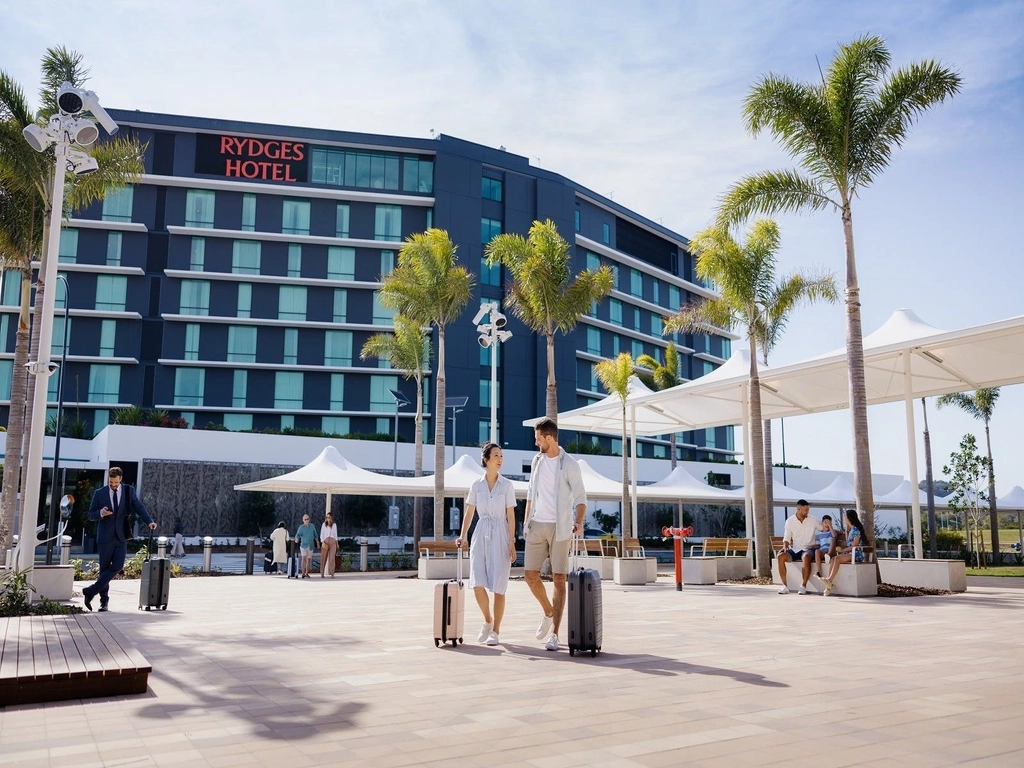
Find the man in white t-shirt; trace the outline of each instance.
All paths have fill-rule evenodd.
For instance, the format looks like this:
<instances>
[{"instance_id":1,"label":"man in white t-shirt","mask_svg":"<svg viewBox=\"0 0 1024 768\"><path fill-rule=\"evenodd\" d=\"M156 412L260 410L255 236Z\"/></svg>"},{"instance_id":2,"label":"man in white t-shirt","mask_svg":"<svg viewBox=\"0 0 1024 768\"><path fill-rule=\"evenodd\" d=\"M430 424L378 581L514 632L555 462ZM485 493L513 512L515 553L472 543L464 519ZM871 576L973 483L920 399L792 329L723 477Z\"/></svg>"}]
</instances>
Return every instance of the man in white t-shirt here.
<instances>
[{"instance_id":1,"label":"man in white t-shirt","mask_svg":"<svg viewBox=\"0 0 1024 768\"><path fill-rule=\"evenodd\" d=\"M541 452L533 460L524 522L525 552L525 581L545 612L536 634L538 641L550 636L545 646L546 650L557 651L559 647L558 634L564 609L570 544L574 534L582 534L586 505L586 497L578 462L557 444L557 423L545 417L535 426L535 442ZM540 574L542 563L550 558L554 588L553 602L549 601Z\"/></svg>"},{"instance_id":2,"label":"man in white t-shirt","mask_svg":"<svg viewBox=\"0 0 1024 768\"><path fill-rule=\"evenodd\" d=\"M811 574L816 544L816 532L822 530L820 522L809 514L810 507L806 499L797 501L796 514L785 521L782 551L777 555L778 568L783 585L778 594L786 594L790 591L787 584L787 563L792 562L802 562L802 583L797 594L806 595L806 586Z\"/></svg>"}]
</instances>

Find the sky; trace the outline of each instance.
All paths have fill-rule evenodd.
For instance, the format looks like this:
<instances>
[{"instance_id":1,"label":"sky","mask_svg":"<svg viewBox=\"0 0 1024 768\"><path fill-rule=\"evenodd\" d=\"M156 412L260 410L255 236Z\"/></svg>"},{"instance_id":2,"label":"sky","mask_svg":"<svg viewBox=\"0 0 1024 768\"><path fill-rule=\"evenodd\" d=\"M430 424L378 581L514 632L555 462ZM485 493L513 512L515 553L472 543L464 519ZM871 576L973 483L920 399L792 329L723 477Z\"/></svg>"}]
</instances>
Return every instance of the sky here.
<instances>
[{"instance_id":1,"label":"sky","mask_svg":"<svg viewBox=\"0 0 1024 768\"><path fill-rule=\"evenodd\" d=\"M769 135L753 138L743 130L742 102L754 82L768 71L809 82L829 63L837 45L869 32L886 38L895 66L934 58L962 74L962 93L923 117L887 170L856 202L853 213L865 335L878 327L898 308L910 307L936 328L952 329L1024 314L1016 223L1024 196L1024 2L919 1L749 2L475 1L429 2L149 2L118 0L78 5L72 18L65 3L0 0L0 68L18 79L34 99L39 84L39 61L48 46L66 45L84 54L92 72L90 86L108 107L420 137L444 133L528 156L534 165L562 174L686 236L710 223L719 195L743 174L792 165ZM816 469L853 470L853 446L848 412L787 419L786 459ZM836 214L781 217L781 270L814 269L844 274L843 238ZM772 356L772 364L787 364L844 346L844 308L838 304L801 308ZM1024 483L1024 452L1017 447L1024 430L1024 386L1004 387L991 426L998 495ZM870 408L872 467L877 473L909 473L902 403ZM963 414L929 405L929 419L936 477L967 431L984 441L982 425ZM923 445L918 437L920 476L924 478Z\"/></svg>"}]
</instances>

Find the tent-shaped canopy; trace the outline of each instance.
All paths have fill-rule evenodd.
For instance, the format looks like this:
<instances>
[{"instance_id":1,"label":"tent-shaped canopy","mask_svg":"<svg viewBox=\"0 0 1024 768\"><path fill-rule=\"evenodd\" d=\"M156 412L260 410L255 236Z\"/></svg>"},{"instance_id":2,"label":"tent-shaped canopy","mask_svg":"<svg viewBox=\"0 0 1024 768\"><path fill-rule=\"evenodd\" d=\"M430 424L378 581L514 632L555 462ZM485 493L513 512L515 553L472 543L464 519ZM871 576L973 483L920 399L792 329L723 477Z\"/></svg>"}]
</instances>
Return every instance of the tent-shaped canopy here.
<instances>
[{"instance_id":1,"label":"tent-shaped canopy","mask_svg":"<svg viewBox=\"0 0 1024 768\"><path fill-rule=\"evenodd\" d=\"M877 496L875 500L876 507L883 508L904 508L913 506L913 485L905 478L894 490L884 495ZM917 499L919 506L923 507L927 506L927 492L918 488ZM934 502L936 508L948 508L947 498L935 495Z\"/></svg>"},{"instance_id":2,"label":"tent-shaped canopy","mask_svg":"<svg viewBox=\"0 0 1024 768\"><path fill-rule=\"evenodd\" d=\"M328 445L318 456L305 466L280 476L234 486L235 490L274 492L381 495L394 494L406 496L413 495L424 495L414 479L379 474L362 468L349 461L334 446Z\"/></svg>"},{"instance_id":3,"label":"tent-shaped canopy","mask_svg":"<svg viewBox=\"0 0 1024 768\"><path fill-rule=\"evenodd\" d=\"M622 485L621 480L612 480L593 469L586 460L578 460L584 486L588 500L622 500Z\"/></svg>"},{"instance_id":4,"label":"tent-shaped canopy","mask_svg":"<svg viewBox=\"0 0 1024 768\"><path fill-rule=\"evenodd\" d=\"M475 460L468 455L464 454L458 458L456 462L444 472L444 478L445 496L458 497L465 497L473 483L484 475L484 469L479 461ZM421 492L413 495L420 495L429 496L433 494L434 480L433 475L410 479L420 487ZM525 498L528 490L528 482L512 480L518 498Z\"/></svg>"},{"instance_id":5,"label":"tent-shaped canopy","mask_svg":"<svg viewBox=\"0 0 1024 768\"><path fill-rule=\"evenodd\" d=\"M743 489L731 490L713 487L695 477L682 467L678 467L667 476L654 484L639 487L638 492L649 499L679 500L689 503L726 504L741 504L744 499Z\"/></svg>"},{"instance_id":6,"label":"tent-shaped canopy","mask_svg":"<svg viewBox=\"0 0 1024 768\"><path fill-rule=\"evenodd\" d=\"M1007 494L1001 497L997 498L996 507L998 511L1019 511L1024 510L1024 490L1019 486L1014 486Z\"/></svg>"},{"instance_id":7,"label":"tent-shaped canopy","mask_svg":"<svg viewBox=\"0 0 1024 768\"><path fill-rule=\"evenodd\" d=\"M574 431L621 436L623 429L622 401L617 394L611 394L596 402L558 414L557 422L560 431ZM658 405L636 408L637 434L665 434L665 416ZM629 389L626 402L628 412L627 425L632 416L630 407L641 398L653 392L635 376L629 378ZM540 417L523 421L524 426L533 427L540 421Z\"/></svg>"}]
</instances>

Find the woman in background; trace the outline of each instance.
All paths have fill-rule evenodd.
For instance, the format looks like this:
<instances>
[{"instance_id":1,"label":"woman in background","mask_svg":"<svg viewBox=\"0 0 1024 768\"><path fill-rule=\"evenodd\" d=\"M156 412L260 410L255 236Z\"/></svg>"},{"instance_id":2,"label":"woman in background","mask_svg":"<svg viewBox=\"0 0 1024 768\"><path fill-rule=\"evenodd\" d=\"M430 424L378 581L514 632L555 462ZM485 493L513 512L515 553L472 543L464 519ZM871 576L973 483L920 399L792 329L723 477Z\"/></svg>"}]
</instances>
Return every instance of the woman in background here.
<instances>
[{"instance_id":1,"label":"woman in background","mask_svg":"<svg viewBox=\"0 0 1024 768\"><path fill-rule=\"evenodd\" d=\"M335 567L335 557L338 547L338 537L337 528L332 513L328 512L320 530L321 552L321 566L320 571L322 579L326 574L334 579Z\"/></svg>"}]
</instances>

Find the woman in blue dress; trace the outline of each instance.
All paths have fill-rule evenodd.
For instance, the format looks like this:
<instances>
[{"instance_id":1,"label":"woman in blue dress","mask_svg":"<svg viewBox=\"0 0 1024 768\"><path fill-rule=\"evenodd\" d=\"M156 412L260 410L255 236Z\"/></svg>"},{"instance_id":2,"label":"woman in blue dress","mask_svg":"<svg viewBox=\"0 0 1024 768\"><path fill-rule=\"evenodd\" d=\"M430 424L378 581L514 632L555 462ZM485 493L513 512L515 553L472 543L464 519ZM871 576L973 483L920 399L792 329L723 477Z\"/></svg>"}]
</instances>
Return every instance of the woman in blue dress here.
<instances>
[{"instance_id":1,"label":"woman in blue dress","mask_svg":"<svg viewBox=\"0 0 1024 768\"><path fill-rule=\"evenodd\" d=\"M837 545L835 549L836 554L830 560L829 577L821 579L825 586L823 595L827 596L832 592L834 585L834 580L841 564L854 562L859 563L864 563L864 552L862 548L864 544L864 538L862 534L864 528L855 509L849 509L845 511L846 525L846 542L848 546L842 547Z\"/></svg>"},{"instance_id":2,"label":"woman in blue dress","mask_svg":"<svg viewBox=\"0 0 1024 768\"><path fill-rule=\"evenodd\" d=\"M484 622L477 640L491 646L499 645L500 627L505 607L505 597L512 563L516 558L514 534L515 526L515 494L511 481L499 474L503 459L501 448L496 443L488 442L482 448L482 463L486 473L473 483L466 498L466 513L457 543L462 546L475 514L478 520L470 547L470 569L469 586L473 591L484 618ZM493 612L487 595L488 591L493 593Z\"/></svg>"}]
</instances>

